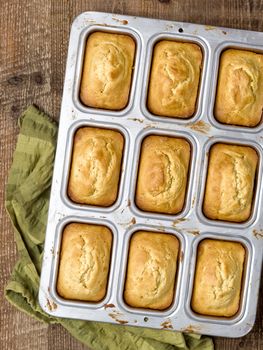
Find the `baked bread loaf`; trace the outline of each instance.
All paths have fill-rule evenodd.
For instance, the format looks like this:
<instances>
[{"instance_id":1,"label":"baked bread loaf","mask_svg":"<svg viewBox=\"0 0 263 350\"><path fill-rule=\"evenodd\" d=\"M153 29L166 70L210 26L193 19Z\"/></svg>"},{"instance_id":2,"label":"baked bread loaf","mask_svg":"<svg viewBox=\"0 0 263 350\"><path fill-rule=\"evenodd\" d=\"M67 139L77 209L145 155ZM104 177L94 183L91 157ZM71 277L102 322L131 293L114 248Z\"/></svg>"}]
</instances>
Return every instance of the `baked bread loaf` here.
<instances>
[{"instance_id":1,"label":"baked bread loaf","mask_svg":"<svg viewBox=\"0 0 263 350\"><path fill-rule=\"evenodd\" d=\"M208 172L204 199L203 208L203 212L208 218L213 219L237 222L241 222L245 221L250 217L253 195L255 175L257 167L258 157L257 152L252 148L248 146L241 146L218 143L213 145L210 151L209 156Z\"/></svg>"},{"instance_id":2,"label":"baked bread loaf","mask_svg":"<svg viewBox=\"0 0 263 350\"><path fill-rule=\"evenodd\" d=\"M202 52L199 46L195 44L178 42L166 40L162 40L156 44L154 48L148 95L148 108L154 115L182 118L187 118L192 116L195 112L200 76L202 61Z\"/></svg>"},{"instance_id":3,"label":"baked bread loaf","mask_svg":"<svg viewBox=\"0 0 263 350\"><path fill-rule=\"evenodd\" d=\"M233 49L228 49L221 54L217 91L214 110L215 118L221 123L253 127L259 124L262 118L263 100L263 55L248 51Z\"/></svg>"},{"instance_id":4,"label":"baked bread loaf","mask_svg":"<svg viewBox=\"0 0 263 350\"><path fill-rule=\"evenodd\" d=\"M198 313L203 315L220 316L230 317L235 315L238 311L240 302L241 287L244 261L245 257L245 249L240 243L227 241L208 239L204 239L198 246L194 285L191 304L193 310Z\"/></svg>"},{"instance_id":5,"label":"baked bread loaf","mask_svg":"<svg viewBox=\"0 0 263 350\"><path fill-rule=\"evenodd\" d=\"M115 110L120 110L126 107L129 97L132 76L133 64L135 53L135 42L130 36L126 35L111 33L99 32L95 32L88 36L84 60L82 77L80 89L80 98L83 104L91 107Z\"/></svg>"},{"instance_id":6,"label":"baked bread loaf","mask_svg":"<svg viewBox=\"0 0 263 350\"><path fill-rule=\"evenodd\" d=\"M190 156L190 144L185 140L180 138L161 136L150 135L144 139L141 149L141 154L138 174L136 194L136 204L141 210L155 212L170 214L175 214L181 211L184 205L187 182Z\"/></svg>"},{"instance_id":7,"label":"baked bread loaf","mask_svg":"<svg viewBox=\"0 0 263 350\"><path fill-rule=\"evenodd\" d=\"M168 308L171 304L173 300L174 294L175 279L177 266L177 259L179 247L179 243L177 238L170 234L149 232L143 231L139 231L132 235L130 243L126 280L124 294L124 298L127 304L133 307L154 309L161 310Z\"/></svg>"},{"instance_id":8,"label":"baked bread loaf","mask_svg":"<svg viewBox=\"0 0 263 350\"><path fill-rule=\"evenodd\" d=\"M57 291L63 298L67 299L97 302L103 299L106 293L111 254L112 238L112 234L108 227L96 225L75 223L71 223L66 226L63 233L57 284Z\"/></svg>"},{"instance_id":9,"label":"baked bread loaf","mask_svg":"<svg viewBox=\"0 0 263 350\"><path fill-rule=\"evenodd\" d=\"M68 188L68 194L71 200L78 203L101 206L109 206L113 204L117 197L124 141L123 136L118 132L113 130L107 129L88 127L82 127L77 130L74 137L74 142L71 167Z\"/></svg>"}]
</instances>

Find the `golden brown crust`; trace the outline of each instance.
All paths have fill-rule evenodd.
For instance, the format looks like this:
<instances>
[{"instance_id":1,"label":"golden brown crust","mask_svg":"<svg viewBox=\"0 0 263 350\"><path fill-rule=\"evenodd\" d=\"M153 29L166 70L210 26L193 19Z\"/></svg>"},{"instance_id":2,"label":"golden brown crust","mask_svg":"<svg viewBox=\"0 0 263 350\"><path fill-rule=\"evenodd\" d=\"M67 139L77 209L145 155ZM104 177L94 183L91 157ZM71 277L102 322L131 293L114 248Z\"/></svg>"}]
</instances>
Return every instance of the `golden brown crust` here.
<instances>
[{"instance_id":1,"label":"golden brown crust","mask_svg":"<svg viewBox=\"0 0 263 350\"><path fill-rule=\"evenodd\" d=\"M75 133L71 168L68 187L68 195L74 202L92 205L108 206L113 204L117 198L123 147L124 143L124 137L118 132L113 130L87 127L82 127Z\"/></svg>"},{"instance_id":2,"label":"golden brown crust","mask_svg":"<svg viewBox=\"0 0 263 350\"><path fill-rule=\"evenodd\" d=\"M227 49L221 56L220 62L218 83L216 99L214 112L217 120L222 123L245 126L252 127L256 126L260 121L262 116L263 102L263 55L248 51L233 49Z\"/></svg>"},{"instance_id":3,"label":"golden brown crust","mask_svg":"<svg viewBox=\"0 0 263 350\"><path fill-rule=\"evenodd\" d=\"M208 218L222 220L238 222L246 221L250 216L253 197L254 183L255 175L257 167L258 157L257 153L252 147L217 143L213 145L210 151L209 156L208 172L204 199L203 208L203 212Z\"/></svg>"},{"instance_id":4,"label":"golden brown crust","mask_svg":"<svg viewBox=\"0 0 263 350\"><path fill-rule=\"evenodd\" d=\"M60 296L66 299L89 301L97 302L104 298L106 292L111 253L112 237L112 233L107 227L97 225L74 223L70 223L64 230L62 238L62 243L58 276L57 285L57 290Z\"/></svg>"},{"instance_id":5,"label":"golden brown crust","mask_svg":"<svg viewBox=\"0 0 263 350\"><path fill-rule=\"evenodd\" d=\"M100 108L114 110L122 110L128 103L132 74L133 64L135 52L135 43L131 36L112 33L98 32L93 32L88 38L86 47L80 91L80 98L83 103L90 107Z\"/></svg>"},{"instance_id":6,"label":"golden brown crust","mask_svg":"<svg viewBox=\"0 0 263 350\"><path fill-rule=\"evenodd\" d=\"M171 214L175 214L181 211L184 205L187 182L190 156L190 145L186 140L174 137L158 136L152 135L145 138L142 144L136 192L136 203L139 208L145 211L157 212Z\"/></svg>"},{"instance_id":7,"label":"golden brown crust","mask_svg":"<svg viewBox=\"0 0 263 350\"><path fill-rule=\"evenodd\" d=\"M191 117L195 112L202 61L202 52L199 46L195 44L164 40L157 43L154 48L148 95L148 109L154 114L162 116L185 118Z\"/></svg>"},{"instance_id":8,"label":"golden brown crust","mask_svg":"<svg viewBox=\"0 0 263 350\"><path fill-rule=\"evenodd\" d=\"M168 308L171 304L173 300L177 263L177 259L179 248L179 243L177 238L170 234L149 232L143 231L139 231L132 235L130 243L128 263L124 295L125 302L133 307L146 308L162 310Z\"/></svg>"},{"instance_id":9,"label":"golden brown crust","mask_svg":"<svg viewBox=\"0 0 263 350\"><path fill-rule=\"evenodd\" d=\"M198 313L204 315L232 317L237 313L239 308L243 267L245 256L245 249L240 243L209 239L205 239L198 245L197 259L193 292L191 305L193 310Z\"/></svg>"}]
</instances>

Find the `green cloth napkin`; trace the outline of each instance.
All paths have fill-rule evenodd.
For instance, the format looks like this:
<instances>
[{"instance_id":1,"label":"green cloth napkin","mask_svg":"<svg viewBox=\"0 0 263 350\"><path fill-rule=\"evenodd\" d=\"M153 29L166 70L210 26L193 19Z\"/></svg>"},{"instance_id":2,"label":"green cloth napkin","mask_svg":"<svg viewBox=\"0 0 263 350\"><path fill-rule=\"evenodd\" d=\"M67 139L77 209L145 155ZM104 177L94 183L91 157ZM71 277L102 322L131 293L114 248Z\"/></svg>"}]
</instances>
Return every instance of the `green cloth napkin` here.
<instances>
[{"instance_id":1,"label":"green cloth napkin","mask_svg":"<svg viewBox=\"0 0 263 350\"><path fill-rule=\"evenodd\" d=\"M208 337L165 330L157 330L87 321L82 321L51 317L42 310L38 302L38 293L45 232L55 151L57 134L57 124L35 107L31 105L19 119L20 130L6 189L6 208L14 228L15 238L19 254L19 259L15 266L10 279L5 289L5 297L14 306L41 321L48 323L59 323L80 341L95 350L173 350L177 349L210 350L214 349L212 340Z\"/></svg>"}]
</instances>

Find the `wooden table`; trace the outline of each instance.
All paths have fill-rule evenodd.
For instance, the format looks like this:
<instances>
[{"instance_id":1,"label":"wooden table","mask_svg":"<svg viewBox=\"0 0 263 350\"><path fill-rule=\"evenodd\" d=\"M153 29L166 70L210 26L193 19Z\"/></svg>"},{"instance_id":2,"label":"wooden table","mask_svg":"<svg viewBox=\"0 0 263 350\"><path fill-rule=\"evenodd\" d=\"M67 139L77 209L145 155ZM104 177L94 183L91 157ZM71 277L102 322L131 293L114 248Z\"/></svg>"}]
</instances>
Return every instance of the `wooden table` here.
<instances>
[{"instance_id":1,"label":"wooden table","mask_svg":"<svg viewBox=\"0 0 263 350\"><path fill-rule=\"evenodd\" d=\"M0 62L1 72L0 76L1 136L1 188L0 197L4 198L4 186L6 182L18 131L17 120L22 111L31 103L35 103L57 120L59 116L70 26L75 16L84 11L103 11L131 15L142 16L212 25L263 31L263 0L224 0L220 1L212 0L147 0L143 1L137 0L124 1L118 0L109 1L105 0L81 1L63 0L0 0ZM3 298L3 287L8 279L17 257L12 229L1 199L1 216L0 255L1 262L0 279L1 286L0 301L0 350L24 350L28 349L51 350L78 350L87 348L74 339L60 326L47 326L25 315L9 305ZM262 299L259 303L256 324L252 332L243 338L237 339L215 338L216 349L220 350L235 349L258 350L263 348L262 305Z\"/></svg>"}]
</instances>

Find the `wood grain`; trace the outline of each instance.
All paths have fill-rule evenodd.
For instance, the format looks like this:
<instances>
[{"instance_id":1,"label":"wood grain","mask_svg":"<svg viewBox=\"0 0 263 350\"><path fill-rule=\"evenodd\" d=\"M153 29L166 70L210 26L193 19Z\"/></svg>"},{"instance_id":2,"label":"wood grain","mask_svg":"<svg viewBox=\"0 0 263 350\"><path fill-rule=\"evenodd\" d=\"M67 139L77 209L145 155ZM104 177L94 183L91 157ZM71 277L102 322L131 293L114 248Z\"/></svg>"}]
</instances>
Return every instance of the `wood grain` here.
<instances>
[{"instance_id":1,"label":"wood grain","mask_svg":"<svg viewBox=\"0 0 263 350\"><path fill-rule=\"evenodd\" d=\"M6 283L17 258L12 228L5 212L3 203L4 191L4 186L11 163L18 131L17 120L20 114L26 107L33 102L57 120L59 115L70 26L74 17L84 11L100 11L181 21L246 29L259 31L263 31L262 15L263 11L263 0L195 0L146 0L120 1L91 0L83 1L63 0L59 1L53 0L0 0L0 91L1 119L0 138L1 142L0 157L1 165L0 208L1 212L0 259L0 281L1 285L0 302L0 350L30 350L34 349L45 350L79 350L87 348L75 340L60 326L47 326L25 315L9 305L3 298L3 287ZM263 349L262 298L259 303L256 325L251 333L240 339L215 338L216 350L232 350L236 349L253 350Z\"/></svg>"}]
</instances>

